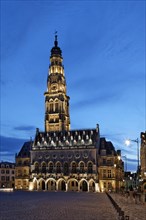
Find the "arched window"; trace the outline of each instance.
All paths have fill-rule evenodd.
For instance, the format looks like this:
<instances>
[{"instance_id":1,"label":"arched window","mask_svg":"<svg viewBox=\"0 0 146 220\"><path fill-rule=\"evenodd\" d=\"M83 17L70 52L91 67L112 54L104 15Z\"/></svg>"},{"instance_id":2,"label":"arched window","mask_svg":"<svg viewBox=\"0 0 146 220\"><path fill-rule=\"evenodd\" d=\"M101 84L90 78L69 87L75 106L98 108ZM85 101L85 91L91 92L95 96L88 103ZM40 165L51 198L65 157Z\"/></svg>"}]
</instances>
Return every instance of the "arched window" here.
<instances>
[{"instance_id":1,"label":"arched window","mask_svg":"<svg viewBox=\"0 0 146 220\"><path fill-rule=\"evenodd\" d=\"M56 171L57 173L61 173L61 166L60 162L57 162L56 167Z\"/></svg>"},{"instance_id":2,"label":"arched window","mask_svg":"<svg viewBox=\"0 0 146 220\"><path fill-rule=\"evenodd\" d=\"M52 173L53 171L53 163L51 161L49 164L49 173Z\"/></svg>"},{"instance_id":3,"label":"arched window","mask_svg":"<svg viewBox=\"0 0 146 220\"><path fill-rule=\"evenodd\" d=\"M44 161L42 164L42 173L46 173L46 163Z\"/></svg>"},{"instance_id":4,"label":"arched window","mask_svg":"<svg viewBox=\"0 0 146 220\"><path fill-rule=\"evenodd\" d=\"M69 167L67 162L65 162L63 168L64 174L66 174L67 175L69 171Z\"/></svg>"},{"instance_id":5,"label":"arched window","mask_svg":"<svg viewBox=\"0 0 146 220\"><path fill-rule=\"evenodd\" d=\"M59 106L58 102L55 102L55 112L58 112Z\"/></svg>"},{"instance_id":6,"label":"arched window","mask_svg":"<svg viewBox=\"0 0 146 220\"><path fill-rule=\"evenodd\" d=\"M72 165L72 173L76 173L77 172L76 167L77 167L75 162L73 162Z\"/></svg>"},{"instance_id":7,"label":"arched window","mask_svg":"<svg viewBox=\"0 0 146 220\"><path fill-rule=\"evenodd\" d=\"M93 166L92 162L89 162L88 165L88 173L93 173Z\"/></svg>"},{"instance_id":8,"label":"arched window","mask_svg":"<svg viewBox=\"0 0 146 220\"><path fill-rule=\"evenodd\" d=\"M37 161L35 164L35 172L37 172L38 174L39 170L39 163Z\"/></svg>"},{"instance_id":9,"label":"arched window","mask_svg":"<svg viewBox=\"0 0 146 220\"><path fill-rule=\"evenodd\" d=\"M53 103L50 103L50 113L54 112L53 111Z\"/></svg>"},{"instance_id":10,"label":"arched window","mask_svg":"<svg viewBox=\"0 0 146 220\"><path fill-rule=\"evenodd\" d=\"M84 163L82 161L80 164L80 172L83 173L84 173Z\"/></svg>"}]
</instances>

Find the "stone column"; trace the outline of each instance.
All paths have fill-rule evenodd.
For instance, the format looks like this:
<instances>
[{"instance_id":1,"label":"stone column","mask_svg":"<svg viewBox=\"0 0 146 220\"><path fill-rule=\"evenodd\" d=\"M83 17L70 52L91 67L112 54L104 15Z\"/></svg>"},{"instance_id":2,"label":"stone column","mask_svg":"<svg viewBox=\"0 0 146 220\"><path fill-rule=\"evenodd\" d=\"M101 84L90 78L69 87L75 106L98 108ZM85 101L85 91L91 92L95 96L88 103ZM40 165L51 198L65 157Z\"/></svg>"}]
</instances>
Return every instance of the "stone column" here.
<instances>
[{"instance_id":1,"label":"stone column","mask_svg":"<svg viewBox=\"0 0 146 220\"><path fill-rule=\"evenodd\" d=\"M68 184L66 182L66 193L68 190Z\"/></svg>"},{"instance_id":2,"label":"stone column","mask_svg":"<svg viewBox=\"0 0 146 220\"><path fill-rule=\"evenodd\" d=\"M99 188L99 184L97 183L95 183L95 192L100 192Z\"/></svg>"}]
</instances>

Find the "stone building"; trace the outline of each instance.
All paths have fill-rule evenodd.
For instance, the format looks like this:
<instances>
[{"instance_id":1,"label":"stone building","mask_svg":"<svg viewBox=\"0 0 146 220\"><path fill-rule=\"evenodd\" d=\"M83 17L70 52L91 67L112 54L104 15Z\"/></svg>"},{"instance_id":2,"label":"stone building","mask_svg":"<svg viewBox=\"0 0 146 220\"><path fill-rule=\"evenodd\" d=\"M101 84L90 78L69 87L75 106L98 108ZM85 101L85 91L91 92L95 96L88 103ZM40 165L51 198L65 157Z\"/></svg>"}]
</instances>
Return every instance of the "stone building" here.
<instances>
[{"instance_id":1,"label":"stone building","mask_svg":"<svg viewBox=\"0 0 146 220\"><path fill-rule=\"evenodd\" d=\"M25 142L20 151L17 155L16 153L16 161L15 178L15 189L21 189L28 190L29 188L30 171L30 152L32 144L31 140L30 142Z\"/></svg>"},{"instance_id":2,"label":"stone building","mask_svg":"<svg viewBox=\"0 0 146 220\"><path fill-rule=\"evenodd\" d=\"M6 162L1 162L0 165L0 188L14 188L15 186L15 165L14 163Z\"/></svg>"},{"instance_id":3,"label":"stone building","mask_svg":"<svg viewBox=\"0 0 146 220\"><path fill-rule=\"evenodd\" d=\"M40 131L37 127L35 138L32 144L30 141L28 144L29 153L27 155L27 160L29 165L27 170L28 178L23 178L24 165L18 166L18 160L22 162L23 156L23 150L16 156L17 176L17 189L20 184L23 190L24 184L21 183L25 180L27 184L24 185L30 190L50 190L77 191L96 191L112 190L114 191L119 190L122 184L123 172L123 164L120 155L120 151L116 151L111 142L108 142L104 139L100 137L99 125L97 124L95 128L91 129L84 129L70 130L69 102L70 98L67 94L67 89L64 71L62 52L58 45L57 34L55 37L54 46L51 50L50 63L47 84L47 91L44 93L45 97L45 131ZM18 177L18 169L21 174Z\"/></svg>"},{"instance_id":4,"label":"stone building","mask_svg":"<svg viewBox=\"0 0 146 220\"><path fill-rule=\"evenodd\" d=\"M142 190L146 192L146 132L141 132L141 142L140 155L141 171L142 189Z\"/></svg>"}]
</instances>

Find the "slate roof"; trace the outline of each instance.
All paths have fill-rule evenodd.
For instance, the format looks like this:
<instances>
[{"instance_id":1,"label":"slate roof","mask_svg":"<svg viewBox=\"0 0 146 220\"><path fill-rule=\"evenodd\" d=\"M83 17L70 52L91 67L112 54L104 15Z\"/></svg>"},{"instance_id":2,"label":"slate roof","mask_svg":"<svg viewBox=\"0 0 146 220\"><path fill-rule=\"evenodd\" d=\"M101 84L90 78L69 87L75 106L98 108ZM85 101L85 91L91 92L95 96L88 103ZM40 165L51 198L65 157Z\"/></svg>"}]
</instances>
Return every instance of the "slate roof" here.
<instances>
[{"instance_id":1,"label":"slate roof","mask_svg":"<svg viewBox=\"0 0 146 220\"><path fill-rule=\"evenodd\" d=\"M53 148L59 147L59 148L64 147L68 147L87 146L92 146L96 147L99 139L99 134L97 129L86 129L82 130L78 130L62 131L44 132L39 132L41 131L37 130L35 139L33 147L36 148L45 147L50 148L55 147Z\"/></svg>"},{"instance_id":2,"label":"slate roof","mask_svg":"<svg viewBox=\"0 0 146 220\"><path fill-rule=\"evenodd\" d=\"M26 157L30 157L30 153L31 147L33 142L31 141L27 142L25 142L22 147L17 156L18 157L24 157L22 158Z\"/></svg>"}]
</instances>

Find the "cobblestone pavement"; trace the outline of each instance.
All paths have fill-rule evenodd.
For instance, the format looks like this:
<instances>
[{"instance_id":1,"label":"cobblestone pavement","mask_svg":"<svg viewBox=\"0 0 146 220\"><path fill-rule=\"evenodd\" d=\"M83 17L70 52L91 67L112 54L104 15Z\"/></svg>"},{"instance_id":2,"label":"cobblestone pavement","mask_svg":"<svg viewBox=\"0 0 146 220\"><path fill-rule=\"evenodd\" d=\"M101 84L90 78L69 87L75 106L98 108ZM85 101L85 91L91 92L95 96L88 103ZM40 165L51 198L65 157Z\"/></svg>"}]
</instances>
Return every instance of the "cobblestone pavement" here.
<instances>
[{"instance_id":1,"label":"cobblestone pavement","mask_svg":"<svg viewBox=\"0 0 146 220\"><path fill-rule=\"evenodd\" d=\"M115 193L111 193L110 196L112 196L112 197L116 203L120 206L120 208L124 211L125 215L129 216L129 220L146 220L146 203L143 202L138 200L139 199L135 199L131 196L127 197L123 195Z\"/></svg>"},{"instance_id":2,"label":"cobblestone pavement","mask_svg":"<svg viewBox=\"0 0 146 220\"><path fill-rule=\"evenodd\" d=\"M0 192L0 219L3 220L117 220L117 214L109 199L106 194L102 193L94 193L62 192L27 192L18 191L9 193Z\"/></svg>"}]
</instances>

